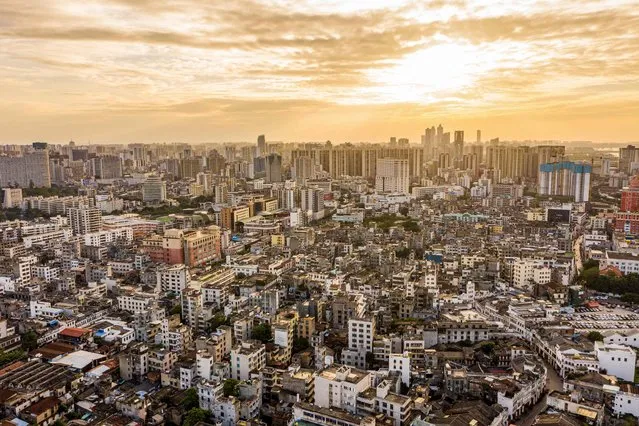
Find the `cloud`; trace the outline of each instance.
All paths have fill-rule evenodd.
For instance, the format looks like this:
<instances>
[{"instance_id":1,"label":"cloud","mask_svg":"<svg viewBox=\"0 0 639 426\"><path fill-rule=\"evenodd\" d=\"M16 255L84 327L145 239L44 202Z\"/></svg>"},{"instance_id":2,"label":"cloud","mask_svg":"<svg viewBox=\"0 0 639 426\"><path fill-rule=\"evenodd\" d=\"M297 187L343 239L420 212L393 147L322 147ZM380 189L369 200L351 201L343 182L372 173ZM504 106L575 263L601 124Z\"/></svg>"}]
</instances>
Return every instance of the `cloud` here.
<instances>
[{"instance_id":1,"label":"cloud","mask_svg":"<svg viewBox=\"0 0 639 426\"><path fill-rule=\"evenodd\" d=\"M108 133L107 115L121 121L123 114L169 117L172 113L181 120L197 120L212 116L229 123L240 118L244 126L251 114L265 116L283 125L291 125L290 117L321 116L341 123L351 113L362 119L386 114L396 120L398 113L416 120L450 114L459 118L490 114L502 116L510 111L535 113L547 110L573 116L600 110L597 105L620 105L620 111L630 111L639 91L639 14L628 4L612 8L590 0L562 3L540 1L527 6L511 2L488 6L475 0L441 1L369 2L360 10L345 2L318 2L241 0L234 2L203 2L192 0L89 0L85 2L0 0L0 82L7 82L0 105L38 105L37 110L84 117L102 112Z\"/></svg>"}]
</instances>

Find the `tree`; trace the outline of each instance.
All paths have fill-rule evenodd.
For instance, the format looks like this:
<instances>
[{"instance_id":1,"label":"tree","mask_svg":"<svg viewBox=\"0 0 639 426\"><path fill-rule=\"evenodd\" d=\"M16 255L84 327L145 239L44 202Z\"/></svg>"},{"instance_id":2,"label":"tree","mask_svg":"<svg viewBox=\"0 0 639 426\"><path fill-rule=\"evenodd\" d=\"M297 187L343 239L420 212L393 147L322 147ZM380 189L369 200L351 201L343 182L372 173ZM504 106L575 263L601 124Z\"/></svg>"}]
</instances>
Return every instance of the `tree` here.
<instances>
[{"instance_id":1,"label":"tree","mask_svg":"<svg viewBox=\"0 0 639 426\"><path fill-rule=\"evenodd\" d=\"M403 206L399 208L399 213L403 215L403 216L407 216L409 212L409 208L405 206Z\"/></svg>"},{"instance_id":2,"label":"tree","mask_svg":"<svg viewBox=\"0 0 639 426\"><path fill-rule=\"evenodd\" d=\"M592 268L599 268L599 261L594 259L588 259L590 260L586 260L583 264L583 269L586 270Z\"/></svg>"},{"instance_id":3,"label":"tree","mask_svg":"<svg viewBox=\"0 0 639 426\"><path fill-rule=\"evenodd\" d=\"M173 306L170 311L170 315L174 315L179 314L180 316L182 312L182 308L181 305L177 304L178 305Z\"/></svg>"},{"instance_id":4,"label":"tree","mask_svg":"<svg viewBox=\"0 0 639 426\"><path fill-rule=\"evenodd\" d=\"M303 337L299 337L294 339L293 346L293 352L296 353L303 351L309 348L310 346L309 340Z\"/></svg>"},{"instance_id":5,"label":"tree","mask_svg":"<svg viewBox=\"0 0 639 426\"><path fill-rule=\"evenodd\" d=\"M2 367L20 359L24 357L25 354L24 351L18 350L13 350L15 351L8 352L0 351L0 367Z\"/></svg>"},{"instance_id":6,"label":"tree","mask_svg":"<svg viewBox=\"0 0 639 426\"><path fill-rule=\"evenodd\" d=\"M586 338L592 342L603 341L604 337L600 332L596 331L592 331L587 334Z\"/></svg>"},{"instance_id":7,"label":"tree","mask_svg":"<svg viewBox=\"0 0 639 426\"><path fill-rule=\"evenodd\" d=\"M222 313L219 313L215 315L209 321L209 327L211 331L212 331L216 330L219 326L224 325L230 325L230 321L229 318Z\"/></svg>"},{"instance_id":8,"label":"tree","mask_svg":"<svg viewBox=\"0 0 639 426\"><path fill-rule=\"evenodd\" d=\"M223 390L224 396L228 397L231 396L235 396L235 397L239 396L239 386L240 382L238 380L232 379L228 379L224 382L223 386Z\"/></svg>"},{"instance_id":9,"label":"tree","mask_svg":"<svg viewBox=\"0 0 639 426\"><path fill-rule=\"evenodd\" d=\"M405 231L414 232L419 232L420 230L420 228L416 221L410 220L403 223L403 227Z\"/></svg>"},{"instance_id":10,"label":"tree","mask_svg":"<svg viewBox=\"0 0 639 426\"><path fill-rule=\"evenodd\" d=\"M38 341L37 343L38 338L37 334L34 331L30 330L22 336L22 346L25 350L30 351L36 349L38 346Z\"/></svg>"},{"instance_id":11,"label":"tree","mask_svg":"<svg viewBox=\"0 0 639 426\"><path fill-rule=\"evenodd\" d=\"M395 252L397 258L401 259L405 259L409 257L410 253L410 249L408 248L401 248Z\"/></svg>"},{"instance_id":12,"label":"tree","mask_svg":"<svg viewBox=\"0 0 639 426\"><path fill-rule=\"evenodd\" d=\"M488 355L489 354L490 354L494 351L495 343L493 342L485 342L480 347L483 352Z\"/></svg>"},{"instance_id":13,"label":"tree","mask_svg":"<svg viewBox=\"0 0 639 426\"><path fill-rule=\"evenodd\" d=\"M186 411L190 410L194 408L199 408L199 402L197 392L195 388L190 388L184 392L184 398L182 401L183 406Z\"/></svg>"},{"instance_id":14,"label":"tree","mask_svg":"<svg viewBox=\"0 0 639 426\"><path fill-rule=\"evenodd\" d=\"M209 411L198 408L191 408L188 412L184 418L182 426L195 426L197 423L205 421L209 417L210 413Z\"/></svg>"},{"instance_id":15,"label":"tree","mask_svg":"<svg viewBox=\"0 0 639 426\"><path fill-rule=\"evenodd\" d=\"M272 336L272 332L270 326L266 324L259 324L253 328L251 335L252 339L258 340L265 343L271 340Z\"/></svg>"}]
</instances>

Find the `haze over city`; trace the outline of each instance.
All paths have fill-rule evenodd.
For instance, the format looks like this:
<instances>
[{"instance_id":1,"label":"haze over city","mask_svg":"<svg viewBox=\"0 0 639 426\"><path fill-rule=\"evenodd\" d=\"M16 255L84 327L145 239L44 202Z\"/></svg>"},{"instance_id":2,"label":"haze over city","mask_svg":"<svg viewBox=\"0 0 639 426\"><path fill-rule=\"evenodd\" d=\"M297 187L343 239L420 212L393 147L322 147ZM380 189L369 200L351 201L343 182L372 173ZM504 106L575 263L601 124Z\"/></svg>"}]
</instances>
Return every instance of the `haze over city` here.
<instances>
[{"instance_id":1,"label":"haze over city","mask_svg":"<svg viewBox=\"0 0 639 426\"><path fill-rule=\"evenodd\" d=\"M256 134L265 133L273 140L385 141L390 136L406 137L417 144L425 126L442 121L469 132L481 128L486 139L498 137L502 140L575 140L599 142L631 142L639 131L639 15L636 1L548 1L494 2L480 0L428 1L239 1L231 2L104 0L76 2L0 0L0 143L29 143L38 139L60 144L73 139L82 143L254 141Z\"/></svg>"}]
</instances>

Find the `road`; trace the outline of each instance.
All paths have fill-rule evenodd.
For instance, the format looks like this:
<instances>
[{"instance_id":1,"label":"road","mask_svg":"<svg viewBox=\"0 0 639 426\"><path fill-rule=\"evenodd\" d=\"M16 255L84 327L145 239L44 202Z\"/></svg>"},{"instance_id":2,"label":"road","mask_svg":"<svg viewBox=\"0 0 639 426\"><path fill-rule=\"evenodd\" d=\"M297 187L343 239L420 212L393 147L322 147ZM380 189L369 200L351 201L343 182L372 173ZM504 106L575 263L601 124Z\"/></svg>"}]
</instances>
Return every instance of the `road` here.
<instances>
[{"instance_id":1,"label":"road","mask_svg":"<svg viewBox=\"0 0 639 426\"><path fill-rule=\"evenodd\" d=\"M546 399L546 395L544 395L537 404L536 404L520 419L513 423L520 426L531 426L534 422L535 418L547 408ZM555 390L563 390L563 381L551 365L544 360L547 370L547 379L546 388L548 392Z\"/></svg>"},{"instance_id":2,"label":"road","mask_svg":"<svg viewBox=\"0 0 639 426\"><path fill-rule=\"evenodd\" d=\"M583 266L583 264L581 256L581 248L583 239L583 235L580 235L574 242L573 247L573 251L575 259L575 264L577 273L582 270Z\"/></svg>"}]
</instances>

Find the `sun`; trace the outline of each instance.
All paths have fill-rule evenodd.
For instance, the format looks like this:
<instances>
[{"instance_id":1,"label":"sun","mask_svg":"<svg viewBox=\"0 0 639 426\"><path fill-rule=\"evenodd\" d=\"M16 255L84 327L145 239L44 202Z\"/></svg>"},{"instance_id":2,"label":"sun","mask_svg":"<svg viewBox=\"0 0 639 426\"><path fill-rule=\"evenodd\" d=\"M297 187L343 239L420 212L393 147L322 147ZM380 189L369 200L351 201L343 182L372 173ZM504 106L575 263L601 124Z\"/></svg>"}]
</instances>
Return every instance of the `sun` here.
<instances>
[{"instance_id":1,"label":"sun","mask_svg":"<svg viewBox=\"0 0 639 426\"><path fill-rule=\"evenodd\" d=\"M480 78L490 75L491 71L512 62L513 58L508 58L512 49L508 46L484 45L450 41L446 41L432 46L427 46L404 57L389 67L371 69L367 71L367 76L371 84L367 89L370 95L386 102L404 102L431 103L454 97L456 93L473 88Z\"/></svg>"}]
</instances>

